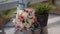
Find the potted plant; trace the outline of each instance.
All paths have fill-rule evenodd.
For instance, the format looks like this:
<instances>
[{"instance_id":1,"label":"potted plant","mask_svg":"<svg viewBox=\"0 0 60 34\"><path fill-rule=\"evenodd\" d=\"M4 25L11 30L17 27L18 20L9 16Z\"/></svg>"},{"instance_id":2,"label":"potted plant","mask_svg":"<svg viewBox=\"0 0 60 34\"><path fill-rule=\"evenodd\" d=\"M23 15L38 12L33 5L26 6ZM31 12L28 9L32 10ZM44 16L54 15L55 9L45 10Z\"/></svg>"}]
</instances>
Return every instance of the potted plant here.
<instances>
[{"instance_id":1,"label":"potted plant","mask_svg":"<svg viewBox=\"0 0 60 34\"><path fill-rule=\"evenodd\" d=\"M48 15L49 10L51 9L51 5L48 3L38 3L40 4L35 4L35 6L33 7L35 10L35 15L37 16L37 20L41 23L42 26L46 26L47 25Z\"/></svg>"}]
</instances>

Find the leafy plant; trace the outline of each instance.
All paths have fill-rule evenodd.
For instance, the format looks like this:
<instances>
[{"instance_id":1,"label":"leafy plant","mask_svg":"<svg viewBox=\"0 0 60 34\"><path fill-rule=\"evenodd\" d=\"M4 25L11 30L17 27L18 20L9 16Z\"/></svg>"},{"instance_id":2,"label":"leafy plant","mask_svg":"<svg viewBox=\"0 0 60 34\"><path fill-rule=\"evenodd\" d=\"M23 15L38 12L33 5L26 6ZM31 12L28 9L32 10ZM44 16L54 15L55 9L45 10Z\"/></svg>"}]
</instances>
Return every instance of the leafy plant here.
<instances>
[{"instance_id":1,"label":"leafy plant","mask_svg":"<svg viewBox=\"0 0 60 34\"><path fill-rule=\"evenodd\" d=\"M33 4L30 6L34 8L36 12L34 13L40 14L44 14L48 13L51 8L51 5L48 3L37 3Z\"/></svg>"},{"instance_id":2,"label":"leafy plant","mask_svg":"<svg viewBox=\"0 0 60 34\"><path fill-rule=\"evenodd\" d=\"M35 7L37 8L35 9L37 14L44 14L48 13L51 8L51 6L47 3L41 3Z\"/></svg>"},{"instance_id":3,"label":"leafy plant","mask_svg":"<svg viewBox=\"0 0 60 34\"><path fill-rule=\"evenodd\" d=\"M16 9L17 8L11 8L11 9L0 11L0 18L1 18L6 15L10 16L10 14L11 16Z\"/></svg>"}]
</instances>

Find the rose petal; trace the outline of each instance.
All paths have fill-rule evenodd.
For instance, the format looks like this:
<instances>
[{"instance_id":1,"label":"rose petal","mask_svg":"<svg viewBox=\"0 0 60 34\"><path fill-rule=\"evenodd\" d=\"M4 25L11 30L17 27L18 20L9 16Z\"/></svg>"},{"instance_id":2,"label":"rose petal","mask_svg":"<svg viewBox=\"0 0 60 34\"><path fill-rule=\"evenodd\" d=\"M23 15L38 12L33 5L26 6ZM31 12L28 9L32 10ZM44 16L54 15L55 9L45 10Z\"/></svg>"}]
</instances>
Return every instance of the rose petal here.
<instances>
[{"instance_id":1,"label":"rose petal","mask_svg":"<svg viewBox=\"0 0 60 34\"><path fill-rule=\"evenodd\" d=\"M32 11L30 9L26 9L26 12L29 13Z\"/></svg>"},{"instance_id":2,"label":"rose petal","mask_svg":"<svg viewBox=\"0 0 60 34\"><path fill-rule=\"evenodd\" d=\"M22 15L17 18L22 21L24 20L24 15L23 17Z\"/></svg>"}]
</instances>

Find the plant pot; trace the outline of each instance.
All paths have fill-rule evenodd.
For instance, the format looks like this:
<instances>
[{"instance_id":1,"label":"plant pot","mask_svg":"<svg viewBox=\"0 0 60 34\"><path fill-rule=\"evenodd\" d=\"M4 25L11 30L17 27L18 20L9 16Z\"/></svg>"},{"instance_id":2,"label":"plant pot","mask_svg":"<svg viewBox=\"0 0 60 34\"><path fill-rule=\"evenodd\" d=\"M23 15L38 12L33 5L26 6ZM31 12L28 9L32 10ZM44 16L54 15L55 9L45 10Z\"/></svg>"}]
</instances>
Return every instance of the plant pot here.
<instances>
[{"instance_id":1,"label":"plant pot","mask_svg":"<svg viewBox=\"0 0 60 34\"><path fill-rule=\"evenodd\" d=\"M47 26L48 17L48 13L44 14L40 14L42 15L35 14L37 18L38 22L40 22L42 27Z\"/></svg>"}]
</instances>

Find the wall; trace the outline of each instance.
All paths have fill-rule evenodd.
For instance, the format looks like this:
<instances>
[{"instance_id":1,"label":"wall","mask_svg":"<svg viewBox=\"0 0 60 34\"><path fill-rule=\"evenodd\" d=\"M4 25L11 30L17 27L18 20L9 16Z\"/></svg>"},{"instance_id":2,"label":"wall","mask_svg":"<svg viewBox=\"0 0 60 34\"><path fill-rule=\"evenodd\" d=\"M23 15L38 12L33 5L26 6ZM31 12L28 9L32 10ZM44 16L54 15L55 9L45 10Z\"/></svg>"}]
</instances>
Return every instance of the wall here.
<instances>
[{"instance_id":1,"label":"wall","mask_svg":"<svg viewBox=\"0 0 60 34\"><path fill-rule=\"evenodd\" d=\"M3 10L4 10L17 7L18 1L19 0L9 0L7 2L1 3L0 4L0 11ZM33 3L45 1L47 0L33 0L31 2Z\"/></svg>"},{"instance_id":2,"label":"wall","mask_svg":"<svg viewBox=\"0 0 60 34\"><path fill-rule=\"evenodd\" d=\"M1 4L0 2L0 11L3 10L4 10L17 7L18 1L13 1L15 2L10 2L3 3Z\"/></svg>"}]
</instances>

